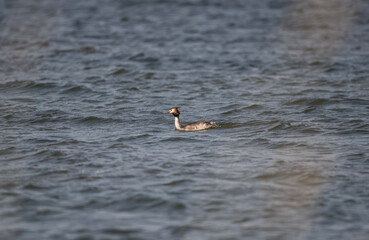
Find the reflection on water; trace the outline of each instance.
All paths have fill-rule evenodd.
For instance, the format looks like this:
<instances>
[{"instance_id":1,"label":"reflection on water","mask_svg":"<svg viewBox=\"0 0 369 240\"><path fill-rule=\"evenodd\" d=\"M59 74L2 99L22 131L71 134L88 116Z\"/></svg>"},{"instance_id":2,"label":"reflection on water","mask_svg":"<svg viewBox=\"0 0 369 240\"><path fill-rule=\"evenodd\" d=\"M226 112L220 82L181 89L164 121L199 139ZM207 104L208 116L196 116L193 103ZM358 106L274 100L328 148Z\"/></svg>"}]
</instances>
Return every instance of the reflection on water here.
<instances>
[{"instance_id":1,"label":"reflection on water","mask_svg":"<svg viewBox=\"0 0 369 240\"><path fill-rule=\"evenodd\" d=\"M297 0L291 8L287 12L283 22L284 26L283 30L281 32L281 36L287 46L286 50L292 53L301 55L302 58L307 54L322 58L328 58L342 50L343 44L349 33L350 26L352 26L353 14L356 10L355 1L343 1L339 0L325 1L313 0L301 1Z\"/></svg>"},{"instance_id":2,"label":"reflection on water","mask_svg":"<svg viewBox=\"0 0 369 240\"><path fill-rule=\"evenodd\" d=\"M324 190L324 186L330 181L330 176L327 176L326 171L332 171L335 165L335 161L334 150L327 146L324 137L316 137L296 147L284 147L273 152L274 164L265 172L260 177L274 181L261 187L267 192L269 201L266 206L267 215L265 225L269 226L279 222L284 226L286 237L291 238L298 236L303 236L312 231L311 226L319 199ZM297 232L289 231L289 229L297 229ZM267 185L271 184L277 186L273 188ZM278 185L286 186L288 187L278 187Z\"/></svg>"}]
</instances>

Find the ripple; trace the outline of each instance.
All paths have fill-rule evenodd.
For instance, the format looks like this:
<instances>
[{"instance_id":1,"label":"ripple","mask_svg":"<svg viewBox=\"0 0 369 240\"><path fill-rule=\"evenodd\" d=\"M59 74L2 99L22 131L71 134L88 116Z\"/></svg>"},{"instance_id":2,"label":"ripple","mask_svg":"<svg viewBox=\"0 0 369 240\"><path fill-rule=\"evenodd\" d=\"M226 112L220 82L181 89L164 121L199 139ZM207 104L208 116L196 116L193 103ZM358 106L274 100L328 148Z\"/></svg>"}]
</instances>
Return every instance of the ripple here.
<instances>
[{"instance_id":1,"label":"ripple","mask_svg":"<svg viewBox=\"0 0 369 240\"><path fill-rule=\"evenodd\" d=\"M12 147L8 147L1 149L0 150L0 156L2 155L9 154L13 153L16 149L15 147L11 146Z\"/></svg>"},{"instance_id":2,"label":"ripple","mask_svg":"<svg viewBox=\"0 0 369 240\"><path fill-rule=\"evenodd\" d=\"M118 68L120 69L115 70L111 73L108 75L112 75L115 76L125 74L129 72L127 69L123 68Z\"/></svg>"},{"instance_id":3,"label":"ripple","mask_svg":"<svg viewBox=\"0 0 369 240\"><path fill-rule=\"evenodd\" d=\"M279 121L276 123L272 122L271 124L275 125L269 128L268 127L268 131L272 131L284 129L290 128L292 125L290 123L286 122L279 122Z\"/></svg>"},{"instance_id":4,"label":"ripple","mask_svg":"<svg viewBox=\"0 0 369 240\"><path fill-rule=\"evenodd\" d=\"M320 171L316 171L308 170L304 171L303 169L299 170L298 169L296 170L286 170L272 171L255 176L253 177L256 179L265 180L273 182L279 182L283 187L286 182L290 185L294 185L299 186L299 184L310 185L308 186L321 185L327 182L327 177L323 176Z\"/></svg>"},{"instance_id":5,"label":"ripple","mask_svg":"<svg viewBox=\"0 0 369 240\"><path fill-rule=\"evenodd\" d=\"M176 211L181 211L185 209L186 209L186 205L180 202L170 200L162 198L163 197L156 197L153 195L145 194L141 193L137 193L128 197L124 200L127 205L127 206L131 206L132 209L153 209L157 210Z\"/></svg>"},{"instance_id":6,"label":"ripple","mask_svg":"<svg viewBox=\"0 0 369 240\"><path fill-rule=\"evenodd\" d=\"M25 185L24 184L23 189L32 190L37 190L44 189L44 188L38 185L32 184L34 183L30 183Z\"/></svg>"},{"instance_id":7,"label":"ripple","mask_svg":"<svg viewBox=\"0 0 369 240\"><path fill-rule=\"evenodd\" d=\"M300 99L293 100L289 102L288 102L284 105L304 105L315 106L324 105L330 103L334 103L334 102L328 99L320 98L315 99L305 98L298 98Z\"/></svg>"},{"instance_id":8,"label":"ripple","mask_svg":"<svg viewBox=\"0 0 369 240\"><path fill-rule=\"evenodd\" d=\"M54 89L59 87L56 83L52 82L47 82L42 79L38 81L26 80L22 81L18 81L20 80L5 82L7 83L0 84L0 90L4 91L7 90L7 91L12 90L36 90L40 91L45 90L49 90Z\"/></svg>"},{"instance_id":9,"label":"ripple","mask_svg":"<svg viewBox=\"0 0 369 240\"><path fill-rule=\"evenodd\" d=\"M168 142L202 142L202 140L188 137L170 137L160 140L160 142L165 142L163 143Z\"/></svg>"},{"instance_id":10,"label":"ripple","mask_svg":"<svg viewBox=\"0 0 369 240\"><path fill-rule=\"evenodd\" d=\"M82 54L91 54L96 53L98 52L95 47L90 46L86 46L84 47L72 49L64 49L54 50L54 52L58 54L65 53L72 53L77 54L75 53Z\"/></svg>"},{"instance_id":11,"label":"ripple","mask_svg":"<svg viewBox=\"0 0 369 240\"><path fill-rule=\"evenodd\" d=\"M183 185L189 183L194 182L190 179L175 179L177 180L172 180L168 182L162 183L162 185L171 186Z\"/></svg>"},{"instance_id":12,"label":"ripple","mask_svg":"<svg viewBox=\"0 0 369 240\"><path fill-rule=\"evenodd\" d=\"M81 123L90 124L95 124L112 123L120 123L122 122L121 119L107 118L100 117L94 116L89 116L79 119L80 124Z\"/></svg>"},{"instance_id":13,"label":"ripple","mask_svg":"<svg viewBox=\"0 0 369 240\"><path fill-rule=\"evenodd\" d=\"M140 53L136 54L130 57L129 60L133 61L144 62L155 62L159 61L159 59L155 57L147 56L143 53Z\"/></svg>"},{"instance_id":14,"label":"ripple","mask_svg":"<svg viewBox=\"0 0 369 240\"><path fill-rule=\"evenodd\" d=\"M128 234L136 233L140 231L140 229L126 228L122 227L120 228L108 228L103 230L104 233L111 234L123 235Z\"/></svg>"},{"instance_id":15,"label":"ripple","mask_svg":"<svg viewBox=\"0 0 369 240\"><path fill-rule=\"evenodd\" d=\"M219 123L217 123L219 129L220 128L224 129L231 128L237 128L245 125L241 123L229 122L225 123L221 122Z\"/></svg>"},{"instance_id":16,"label":"ripple","mask_svg":"<svg viewBox=\"0 0 369 240\"><path fill-rule=\"evenodd\" d=\"M127 140L132 140L143 139L147 139L148 137L152 137L153 135L151 134L146 133L142 134L134 135L130 136L120 137L114 141L119 142L123 142Z\"/></svg>"},{"instance_id":17,"label":"ripple","mask_svg":"<svg viewBox=\"0 0 369 240\"><path fill-rule=\"evenodd\" d=\"M85 86L81 85L77 85L73 86L68 85L63 87L67 89L65 89L61 91L61 94L75 94L90 93L94 92L93 90Z\"/></svg>"}]
</instances>

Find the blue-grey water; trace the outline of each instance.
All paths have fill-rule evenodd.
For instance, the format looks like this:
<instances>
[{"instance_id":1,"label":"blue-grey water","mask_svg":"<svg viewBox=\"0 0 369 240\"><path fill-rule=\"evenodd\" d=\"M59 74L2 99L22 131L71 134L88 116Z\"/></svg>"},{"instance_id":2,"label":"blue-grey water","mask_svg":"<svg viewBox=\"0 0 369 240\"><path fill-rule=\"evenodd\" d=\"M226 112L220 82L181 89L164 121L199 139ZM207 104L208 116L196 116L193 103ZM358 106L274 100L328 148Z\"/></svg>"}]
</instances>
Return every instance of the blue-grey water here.
<instances>
[{"instance_id":1,"label":"blue-grey water","mask_svg":"<svg viewBox=\"0 0 369 240\"><path fill-rule=\"evenodd\" d=\"M95 0L82 1L24 0L0 0L0 239L175 239L198 240L204 239L365 240L369 235L369 1L320 0L229 0L145 0L141 1ZM173 116L163 113L172 107L180 107L182 123L205 120L218 122L218 127L204 132L175 132Z\"/></svg>"}]
</instances>

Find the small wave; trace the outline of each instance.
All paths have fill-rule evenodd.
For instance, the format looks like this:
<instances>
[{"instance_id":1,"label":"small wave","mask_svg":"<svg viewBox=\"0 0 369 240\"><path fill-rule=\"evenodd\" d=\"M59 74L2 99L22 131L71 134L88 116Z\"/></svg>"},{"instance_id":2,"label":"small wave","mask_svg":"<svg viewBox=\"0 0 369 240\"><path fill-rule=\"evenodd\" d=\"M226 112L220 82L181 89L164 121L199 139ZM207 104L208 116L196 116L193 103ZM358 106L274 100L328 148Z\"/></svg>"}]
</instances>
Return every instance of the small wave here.
<instances>
[{"instance_id":1,"label":"small wave","mask_svg":"<svg viewBox=\"0 0 369 240\"><path fill-rule=\"evenodd\" d=\"M39 216L44 216L56 214L61 212L58 210L47 207L42 207L41 209L37 209L36 213L38 217Z\"/></svg>"},{"instance_id":2,"label":"small wave","mask_svg":"<svg viewBox=\"0 0 369 240\"><path fill-rule=\"evenodd\" d=\"M13 97L8 99L16 102L29 103L34 102L36 101L32 98L20 97Z\"/></svg>"},{"instance_id":3,"label":"small wave","mask_svg":"<svg viewBox=\"0 0 369 240\"><path fill-rule=\"evenodd\" d=\"M225 110L232 109L236 109L241 107L241 105L236 103L232 103L234 104L230 104L225 106L220 107L219 110Z\"/></svg>"},{"instance_id":4,"label":"small wave","mask_svg":"<svg viewBox=\"0 0 369 240\"><path fill-rule=\"evenodd\" d=\"M346 64L337 62L333 62L335 63L325 65L324 70L324 72L329 73L339 71L346 69L347 69L348 66Z\"/></svg>"},{"instance_id":5,"label":"small wave","mask_svg":"<svg viewBox=\"0 0 369 240\"><path fill-rule=\"evenodd\" d=\"M120 149L127 148L131 148L131 146L121 143L114 143L116 144L112 144L107 148L110 149Z\"/></svg>"},{"instance_id":6,"label":"small wave","mask_svg":"<svg viewBox=\"0 0 369 240\"><path fill-rule=\"evenodd\" d=\"M12 153L15 149L15 147L6 147L8 148L0 149L0 155L3 155Z\"/></svg>"},{"instance_id":7,"label":"small wave","mask_svg":"<svg viewBox=\"0 0 369 240\"><path fill-rule=\"evenodd\" d=\"M235 104L225 107L226 111L222 112L222 115L231 115L235 113L240 113L246 110L251 110L258 109L262 108L262 106L258 104L253 104L246 106L241 106L239 104Z\"/></svg>"},{"instance_id":8,"label":"small wave","mask_svg":"<svg viewBox=\"0 0 369 240\"><path fill-rule=\"evenodd\" d=\"M252 104L250 105L243 108L244 109L260 109L262 106L258 104Z\"/></svg>"},{"instance_id":9,"label":"small wave","mask_svg":"<svg viewBox=\"0 0 369 240\"><path fill-rule=\"evenodd\" d=\"M241 123L227 122L222 123L224 122L219 122L221 123L216 123L217 126L215 127L220 128L226 128L224 129L231 128L235 128L240 127L244 124Z\"/></svg>"},{"instance_id":10,"label":"small wave","mask_svg":"<svg viewBox=\"0 0 369 240\"><path fill-rule=\"evenodd\" d=\"M277 130L284 129L288 128L292 126L290 123L286 122L277 121L279 122L276 123L272 122L273 126L269 128L268 127L268 131L273 131Z\"/></svg>"},{"instance_id":11,"label":"small wave","mask_svg":"<svg viewBox=\"0 0 369 240\"><path fill-rule=\"evenodd\" d=\"M188 207L183 203L179 201L175 200L168 199L158 196L152 194L140 193L136 193L124 199L125 205L131 209L149 209L163 211L163 210L168 211L182 211Z\"/></svg>"},{"instance_id":12,"label":"small wave","mask_svg":"<svg viewBox=\"0 0 369 240\"><path fill-rule=\"evenodd\" d=\"M315 106L324 105L328 103L332 103L332 101L328 99L322 98L311 99L309 98L298 98L300 99L293 100L286 103L284 104L287 105L302 105Z\"/></svg>"},{"instance_id":13,"label":"small wave","mask_svg":"<svg viewBox=\"0 0 369 240\"><path fill-rule=\"evenodd\" d=\"M321 66L325 65L325 62L317 60L315 60L311 62L308 64L311 66Z\"/></svg>"},{"instance_id":14,"label":"small wave","mask_svg":"<svg viewBox=\"0 0 369 240\"><path fill-rule=\"evenodd\" d=\"M42 82L42 80L38 81L34 81L30 80L21 81L17 80L18 81L12 81L1 84L0 85L0 89L3 90L40 90L53 88L58 87L58 85L54 83L50 82Z\"/></svg>"},{"instance_id":15,"label":"small wave","mask_svg":"<svg viewBox=\"0 0 369 240\"><path fill-rule=\"evenodd\" d=\"M105 122L106 120L106 119L94 116L87 116L89 117L85 117L81 119L80 120L81 123L90 123Z\"/></svg>"},{"instance_id":16,"label":"small wave","mask_svg":"<svg viewBox=\"0 0 369 240\"><path fill-rule=\"evenodd\" d=\"M306 127L300 130L302 133L309 134L317 134L325 132L320 128L314 127Z\"/></svg>"},{"instance_id":17,"label":"small wave","mask_svg":"<svg viewBox=\"0 0 369 240\"><path fill-rule=\"evenodd\" d=\"M63 157L68 155L64 152L59 150L41 150L33 154L33 156L37 156L40 162L47 161L49 161L51 157L52 158L58 158Z\"/></svg>"},{"instance_id":18,"label":"small wave","mask_svg":"<svg viewBox=\"0 0 369 240\"><path fill-rule=\"evenodd\" d=\"M123 228L108 228L103 230L104 233L111 234L124 235L129 234L136 233L140 231L140 229L125 228L121 227Z\"/></svg>"},{"instance_id":19,"label":"small wave","mask_svg":"<svg viewBox=\"0 0 369 240\"><path fill-rule=\"evenodd\" d=\"M145 54L143 53L139 53L135 55L134 55L129 58L129 60L133 61L142 62L155 62L159 61L159 59L155 57L145 56Z\"/></svg>"},{"instance_id":20,"label":"small wave","mask_svg":"<svg viewBox=\"0 0 369 240\"><path fill-rule=\"evenodd\" d=\"M121 119L111 118L106 118L95 116L86 116L88 117L84 117L77 119L78 123L87 124L99 124L116 123L121 123L122 121Z\"/></svg>"},{"instance_id":21,"label":"small wave","mask_svg":"<svg viewBox=\"0 0 369 240\"><path fill-rule=\"evenodd\" d=\"M144 133L146 134L141 134L130 136L120 137L114 141L118 142L123 142L129 140L134 140L144 138L152 137L152 135L150 134Z\"/></svg>"},{"instance_id":22,"label":"small wave","mask_svg":"<svg viewBox=\"0 0 369 240\"><path fill-rule=\"evenodd\" d=\"M264 180L282 183L287 183L290 185L298 185L302 184L307 185L320 185L325 183L326 179L326 177L322 176L321 173L322 172L311 170L304 171L303 169L297 170L289 170L285 169L285 170L267 172L254 176L255 179Z\"/></svg>"},{"instance_id":23,"label":"small wave","mask_svg":"<svg viewBox=\"0 0 369 240\"><path fill-rule=\"evenodd\" d=\"M30 119L29 120L30 123L35 124L39 124L47 122L49 123L52 122L60 122L65 120L68 118L68 114L65 112L61 110L55 109L51 109L49 110L36 112L34 116Z\"/></svg>"},{"instance_id":24,"label":"small wave","mask_svg":"<svg viewBox=\"0 0 369 240\"><path fill-rule=\"evenodd\" d=\"M75 53L88 54L92 54L98 52L96 49L96 48L90 46L86 46L84 47L73 49L61 49L53 51L56 53Z\"/></svg>"},{"instance_id":25,"label":"small wave","mask_svg":"<svg viewBox=\"0 0 369 240\"><path fill-rule=\"evenodd\" d=\"M38 82L32 81L26 85L27 88L36 89L45 89L57 87L59 86L55 83L49 82Z\"/></svg>"},{"instance_id":26,"label":"small wave","mask_svg":"<svg viewBox=\"0 0 369 240\"><path fill-rule=\"evenodd\" d=\"M223 115L230 115L234 113L239 112L239 109L233 109L226 111L221 114Z\"/></svg>"},{"instance_id":27,"label":"small wave","mask_svg":"<svg viewBox=\"0 0 369 240\"><path fill-rule=\"evenodd\" d=\"M85 86L78 85L76 86L66 87L68 88L60 92L63 94L73 94L88 93L93 92L92 89L89 88Z\"/></svg>"},{"instance_id":28,"label":"small wave","mask_svg":"<svg viewBox=\"0 0 369 240\"><path fill-rule=\"evenodd\" d=\"M12 114L8 114L2 117L6 120L9 120L13 118L15 116Z\"/></svg>"},{"instance_id":29,"label":"small wave","mask_svg":"<svg viewBox=\"0 0 369 240\"><path fill-rule=\"evenodd\" d=\"M39 175L39 177L43 177L57 175L65 175L69 173L71 173L67 170L49 170L51 171L43 172Z\"/></svg>"},{"instance_id":30,"label":"small wave","mask_svg":"<svg viewBox=\"0 0 369 240\"><path fill-rule=\"evenodd\" d=\"M111 73L109 75L115 76L125 74L129 72L128 70L124 68L120 68L120 69L115 70Z\"/></svg>"},{"instance_id":31,"label":"small wave","mask_svg":"<svg viewBox=\"0 0 369 240\"><path fill-rule=\"evenodd\" d=\"M163 170L159 168L151 168L144 170L145 173L152 174L157 174L162 172Z\"/></svg>"},{"instance_id":32,"label":"small wave","mask_svg":"<svg viewBox=\"0 0 369 240\"><path fill-rule=\"evenodd\" d=\"M202 142L201 140L188 137L189 138L185 137L168 137L170 138L166 138L160 141L161 142Z\"/></svg>"},{"instance_id":33,"label":"small wave","mask_svg":"<svg viewBox=\"0 0 369 240\"><path fill-rule=\"evenodd\" d=\"M189 179L175 179L177 180L172 180L168 182L163 183L160 185L171 186L175 186L182 185L184 184L193 182L193 180Z\"/></svg>"},{"instance_id":34,"label":"small wave","mask_svg":"<svg viewBox=\"0 0 369 240\"><path fill-rule=\"evenodd\" d=\"M29 183L25 184L22 188L28 190L41 190L48 189L48 187L46 187L34 184L35 183Z\"/></svg>"}]
</instances>

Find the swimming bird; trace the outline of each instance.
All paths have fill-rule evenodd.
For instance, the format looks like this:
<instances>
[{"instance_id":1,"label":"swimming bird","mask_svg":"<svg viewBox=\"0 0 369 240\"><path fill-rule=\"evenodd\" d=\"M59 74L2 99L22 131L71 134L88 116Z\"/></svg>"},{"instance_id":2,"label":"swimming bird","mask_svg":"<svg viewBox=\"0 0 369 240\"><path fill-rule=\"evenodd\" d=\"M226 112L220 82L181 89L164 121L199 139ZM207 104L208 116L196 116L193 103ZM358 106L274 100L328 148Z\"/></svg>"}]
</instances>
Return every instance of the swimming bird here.
<instances>
[{"instance_id":1,"label":"swimming bird","mask_svg":"<svg viewBox=\"0 0 369 240\"><path fill-rule=\"evenodd\" d=\"M177 130L182 131L199 131L203 130L208 129L215 126L216 125L215 122L211 122L199 121L187 124L188 125L181 125L179 118L180 113L177 107L173 107L167 112L165 113L172 113L175 118L175 126Z\"/></svg>"}]
</instances>

